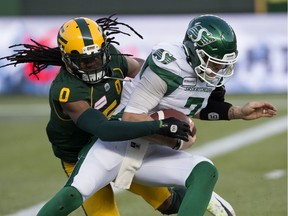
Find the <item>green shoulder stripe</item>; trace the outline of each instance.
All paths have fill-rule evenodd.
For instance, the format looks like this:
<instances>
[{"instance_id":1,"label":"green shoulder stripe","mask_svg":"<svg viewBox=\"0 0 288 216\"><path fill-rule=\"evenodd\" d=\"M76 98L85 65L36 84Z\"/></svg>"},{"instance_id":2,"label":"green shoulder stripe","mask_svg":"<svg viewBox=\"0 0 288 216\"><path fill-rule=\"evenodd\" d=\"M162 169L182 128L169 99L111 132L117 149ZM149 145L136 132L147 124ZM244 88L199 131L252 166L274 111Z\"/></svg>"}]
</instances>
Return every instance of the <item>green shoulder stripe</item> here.
<instances>
[{"instance_id":1,"label":"green shoulder stripe","mask_svg":"<svg viewBox=\"0 0 288 216\"><path fill-rule=\"evenodd\" d=\"M165 96L170 94L182 84L183 80L183 78L182 77L175 74L156 65L153 60L152 57L152 55L150 54L147 59L145 63L146 65L145 64L146 68L148 65L154 73L155 72L160 78L166 82L168 88L166 93Z\"/></svg>"}]
</instances>

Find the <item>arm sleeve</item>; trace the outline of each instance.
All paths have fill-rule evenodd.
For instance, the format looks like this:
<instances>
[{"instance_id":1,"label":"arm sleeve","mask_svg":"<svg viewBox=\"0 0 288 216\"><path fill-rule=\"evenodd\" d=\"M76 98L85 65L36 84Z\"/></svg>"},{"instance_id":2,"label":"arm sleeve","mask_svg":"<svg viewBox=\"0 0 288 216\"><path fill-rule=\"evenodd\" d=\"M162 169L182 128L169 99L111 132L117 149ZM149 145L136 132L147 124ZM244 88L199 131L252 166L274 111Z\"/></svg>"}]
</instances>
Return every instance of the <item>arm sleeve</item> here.
<instances>
[{"instance_id":1,"label":"arm sleeve","mask_svg":"<svg viewBox=\"0 0 288 216\"><path fill-rule=\"evenodd\" d=\"M147 113L160 103L160 101L164 96L167 90L167 85L165 81L163 80L148 67L143 74L137 86L132 93L128 103L126 107L125 112L138 113Z\"/></svg>"},{"instance_id":2,"label":"arm sleeve","mask_svg":"<svg viewBox=\"0 0 288 216\"><path fill-rule=\"evenodd\" d=\"M99 111L95 109L90 108L83 113L78 119L76 125L81 129L96 136L101 139L105 141L120 141L132 139L157 133L160 131L160 121L154 121L136 122L114 121L108 121L106 117Z\"/></svg>"},{"instance_id":3,"label":"arm sleeve","mask_svg":"<svg viewBox=\"0 0 288 216\"><path fill-rule=\"evenodd\" d=\"M200 119L203 120L229 120L228 116L228 112L232 104L225 102L225 95L226 91L224 86L220 86L222 87L217 87L211 94L208 100L208 102L207 106L203 109L201 110L200 115Z\"/></svg>"}]
</instances>

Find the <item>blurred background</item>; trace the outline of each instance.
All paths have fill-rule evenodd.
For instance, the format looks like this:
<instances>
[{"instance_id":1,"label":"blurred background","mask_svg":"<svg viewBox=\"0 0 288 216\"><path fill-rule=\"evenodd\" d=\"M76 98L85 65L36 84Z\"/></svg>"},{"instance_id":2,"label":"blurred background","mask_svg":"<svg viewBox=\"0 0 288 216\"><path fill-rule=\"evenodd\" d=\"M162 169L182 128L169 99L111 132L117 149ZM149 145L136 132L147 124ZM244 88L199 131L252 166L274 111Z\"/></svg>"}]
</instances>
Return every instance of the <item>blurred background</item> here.
<instances>
[{"instance_id":1,"label":"blurred background","mask_svg":"<svg viewBox=\"0 0 288 216\"><path fill-rule=\"evenodd\" d=\"M144 40L139 39L135 34L130 37L116 35L120 44L119 48L122 52L132 54L137 57L145 58L149 53L152 46L161 41L182 41L189 21L198 14L211 13L219 15L225 19L235 30L238 40L239 58L233 79L226 86L229 93L283 93L287 90L287 0L244 0L240 1L226 0L190 0L174 1L160 0L156 1L150 0L144 1L122 0L90 1L68 0L60 1L52 0L48 1L22 0L12 0L0 3L0 25L1 29L0 42L0 56L6 56L13 53L13 49L8 49L10 45L22 43L30 43L32 39L48 46L56 46L57 31L64 22L76 16L87 16L95 19L117 13L120 21L127 23L143 36ZM29 76L31 69L31 64L12 67L0 68L0 94L22 94L47 95L50 84L59 68L48 68L39 75L39 80L33 76ZM1 65L7 63L2 59Z\"/></svg>"},{"instance_id":2,"label":"blurred background","mask_svg":"<svg viewBox=\"0 0 288 216\"><path fill-rule=\"evenodd\" d=\"M200 151L202 155L212 158L221 174L216 190L232 203L239 216L287 216L287 47L287 0L183 0L179 1L163 0L147 0L143 1L127 0L48 0L10 0L0 2L0 57L11 55L14 51L8 47L15 44L31 43L31 39L51 47L56 46L56 38L58 30L63 23L72 18L80 16L86 16L94 19L115 14L121 22L128 24L144 37L143 41L131 32L131 37L116 35L116 39L120 42L119 48L123 53L132 54L136 57L146 58L154 44L164 41L182 41L189 21L198 15L207 13L221 16L232 26L237 35L239 56L234 75L226 85L228 101L240 106L250 100L266 100L278 107L279 115L272 119L262 119L253 121L213 122L208 124L202 121L196 121L198 135L196 148L214 145L217 140L226 145L244 140L241 147L219 155ZM0 215L27 216L35 215L40 206L62 186L66 179L65 175L61 169L59 160L54 156L45 132L45 128L49 117L48 93L50 85L58 71L58 67L49 67L39 74L39 79L29 75L33 66L26 64L0 68ZM137 196L125 192L116 194L121 216L161 216ZM4 60L0 60L0 66L9 63ZM72 215L85 215L80 210ZM218 152L214 148L211 152ZM255 135L260 135L256 140ZM226 138L230 138L228 144Z\"/></svg>"}]
</instances>

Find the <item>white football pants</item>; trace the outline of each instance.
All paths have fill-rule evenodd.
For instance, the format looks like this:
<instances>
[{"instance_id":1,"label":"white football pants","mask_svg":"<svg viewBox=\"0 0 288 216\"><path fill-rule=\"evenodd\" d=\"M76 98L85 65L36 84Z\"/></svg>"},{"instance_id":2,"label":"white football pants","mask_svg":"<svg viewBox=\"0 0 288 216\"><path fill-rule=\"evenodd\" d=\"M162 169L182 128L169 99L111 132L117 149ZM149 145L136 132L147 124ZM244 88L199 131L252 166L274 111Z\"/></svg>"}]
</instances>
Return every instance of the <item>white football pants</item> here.
<instances>
[{"instance_id":1,"label":"white football pants","mask_svg":"<svg viewBox=\"0 0 288 216\"><path fill-rule=\"evenodd\" d=\"M106 185L115 180L117 176L126 153L126 147L131 148L138 148L141 146L141 142L135 144L135 140L131 141L113 142L105 142L99 139L98 139L90 149L87 154L83 162L81 164L81 158L74 169L79 169L78 173L74 172L74 178L71 184L74 187L80 192L85 200ZM150 144L147 149L146 153L143 157L142 165L136 172L133 181L148 186L185 186L185 181L195 166L202 161L207 161L213 163L205 157L193 155L183 151L178 151L165 146L154 144ZM135 139L139 141L141 139Z\"/></svg>"}]
</instances>

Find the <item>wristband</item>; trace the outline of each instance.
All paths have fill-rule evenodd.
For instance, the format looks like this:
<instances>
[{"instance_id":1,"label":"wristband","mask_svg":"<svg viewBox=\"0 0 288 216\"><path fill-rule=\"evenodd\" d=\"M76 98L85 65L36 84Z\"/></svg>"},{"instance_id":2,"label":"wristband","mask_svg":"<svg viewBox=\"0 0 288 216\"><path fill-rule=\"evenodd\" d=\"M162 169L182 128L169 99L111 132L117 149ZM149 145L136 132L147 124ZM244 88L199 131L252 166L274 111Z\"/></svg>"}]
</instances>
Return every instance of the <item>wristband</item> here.
<instances>
[{"instance_id":1,"label":"wristband","mask_svg":"<svg viewBox=\"0 0 288 216\"><path fill-rule=\"evenodd\" d=\"M183 143L184 141L178 138L176 141L176 143L174 147L171 149L178 150L182 149L183 145Z\"/></svg>"},{"instance_id":2,"label":"wristband","mask_svg":"<svg viewBox=\"0 0 288 216\"><path fill-rule=\"evenodd\" d=\"M229 120L228 116L228 112L232 104L225 102L216 101L212 100L209 100L207 107L206 107L200 111L200 119L203 120Z\"/></svg>"}]
</instances>

